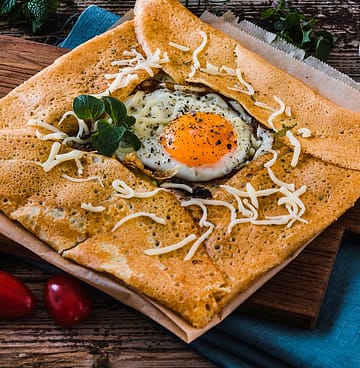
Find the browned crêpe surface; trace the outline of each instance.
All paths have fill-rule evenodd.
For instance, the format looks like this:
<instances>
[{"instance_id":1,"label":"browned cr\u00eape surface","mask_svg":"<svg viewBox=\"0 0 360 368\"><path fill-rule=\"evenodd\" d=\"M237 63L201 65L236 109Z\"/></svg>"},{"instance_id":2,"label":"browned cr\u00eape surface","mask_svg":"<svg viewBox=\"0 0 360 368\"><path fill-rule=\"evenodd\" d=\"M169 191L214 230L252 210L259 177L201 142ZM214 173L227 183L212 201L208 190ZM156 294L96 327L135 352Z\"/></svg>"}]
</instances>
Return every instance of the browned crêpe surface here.
<instances>
[{"instance_id":1,"label":"browned cr\u00eape surface","mask_svg":"<svg viewBox=\"0 0 360 368\"><path fill-rule=\"evenodd\" d=\"M273 120L277 130L281 129L283 125L294 126L294 134L300 128L309 128L313 137L305 139L298 136L304 151L325 161L347 168L360 170L360 114L337 106L317 93L299 80L280 70L261 57L246 48L222 32L201 21L176 0L137 0L135 8L135 32L144 52L151 55L157 48L169 54L170 63L164 64L163 69L179 83L190 82L202 83L223 94L240 102L247 111L267 127L271 127L268 121L272 111L263 107L255 106L255 102L264 103L274 110L279 110L280 104L274 100L274 96L280 98L291 110L291 118L282 113ZM218 67L225 66L232 68L240 68L243 79L254 88L255 94L250 96L241 92L230 90L236 84L245 89L236 76L214 75L198 70L193 77L188 77L191 70L193 52L201 45L203 38L200 32L205 32L207 39L206 45L197 55L201 68L205 68L208 62ZM169 41L189 47L190 51L182 51L170 45Z\"/></svg>"},{"instance_id":2,"label":"browned cr\u00eape surface","mask_svg":"<svg viewBox=\"0 0 360 368\"><path fill-rule=\"evenodd\" d=\"M203 328L219 309L219 302L225 294L225 281L203 247L190 262L183 260L191 244L182 249L160 256L151 256L144 254L144 250L176 244L191 234L199 235L198 228L188 212L182 208L173 194L166 191L161 191L150 198L120 198L112 185L114 180L121 179L136 191L145 192L156 189L152 183L131 171L114 159L92 153L85 153L81 160L84 172L79 177L74 160L63 162L47 172L39 165L47 159L53 142L39 140L27 130L0 130L0 141L8 146L9 151L1 150L0 163L1 210L12 219L17 221L64 256L92 269L111 274L131 287L167 306L180 314L194 326ZM147 217L143 217L132 219L113 231L115 224L124 217L137 212L150 212L165 220L165 225L158 223ZM104 206L103 212L93 212L82 208L82 204L90 204L95 207ZM88 181L74 182L63 176L65 175L75 178L95 178ZM64 147L60 153L65 153L71 149Z\"/></svg>"},{"instance_id":3,"label":"browned cr\u00eape surface","mask_svg":"<svg viewBox=\"0 0 360 368\"><path fill-rule=\"evenodd\" d=\"M29 119L37 119L56 126L65 112L72 109L72 102L75 97L81 94L95 94L104 92L111 82L103 76L118 72L119 67L111 65L112 61L125 59L123 52L133 49L142 52L134 32L133 21L128 21L109 31L92 39L56 60L53 64L43 70L15 89L6 96L0 100L0 128L24 128ZM135 71L139 79L130 81L128 86L117 91L113 95L121 100L126 98L138 83L150 77L144 70ZM65 131L75 127L62 124L61 129Z\"/></svg>"}]
</instances>

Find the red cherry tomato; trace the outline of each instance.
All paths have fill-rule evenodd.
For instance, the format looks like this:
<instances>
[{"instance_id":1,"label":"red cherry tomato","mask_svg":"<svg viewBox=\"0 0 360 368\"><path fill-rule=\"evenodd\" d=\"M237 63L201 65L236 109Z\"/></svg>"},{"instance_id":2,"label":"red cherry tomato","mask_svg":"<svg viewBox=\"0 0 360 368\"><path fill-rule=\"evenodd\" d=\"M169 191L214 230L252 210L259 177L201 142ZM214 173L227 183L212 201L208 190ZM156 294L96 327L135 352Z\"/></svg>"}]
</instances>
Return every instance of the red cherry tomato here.
<instances>
[{"instance_id":1,"label":"red cherry tomato","mask_svg":"<svg viewBox=\"0 0 360 368\"><path fill-rule=\"evenodd\" d=\"M30 289L18 278L4 271L0 271L0 317L9 319L14 318L18 318L27 316L33 313L36 306L36 300L34 295Z\"/></svg>"},{"instance_id":2,"label":"red cherry tomato","mask_svg":"<svg viewBox=\"0 0 360 368\"><path fill-rule=\"evenodd\" d=\"M49 279L46 284L44 290L44 299L45 305L50 315L60 326L69 327L81 322L89 317L92 307L92 302L89 294L85 286L78 280L68 275L56 275Z\"/></svg>"}]
</instances>

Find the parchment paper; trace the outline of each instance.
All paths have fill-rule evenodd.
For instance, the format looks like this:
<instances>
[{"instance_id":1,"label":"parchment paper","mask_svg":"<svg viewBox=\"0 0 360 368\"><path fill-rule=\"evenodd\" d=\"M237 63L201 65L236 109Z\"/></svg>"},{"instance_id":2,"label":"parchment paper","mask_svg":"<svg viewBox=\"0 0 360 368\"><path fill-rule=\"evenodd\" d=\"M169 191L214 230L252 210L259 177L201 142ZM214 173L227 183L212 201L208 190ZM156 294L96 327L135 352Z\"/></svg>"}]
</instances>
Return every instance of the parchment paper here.
<instances>
[{"instance_id":1,"label":"parchment paper","mask_svg":"<svg viewBox=\"0 0 360 368\"><path fill-rule=\"evenodd\" d=\"M194 328L172 311L147 297L136 292L108 275L90 270L63 258L48 246L18 224L12 221L0 213L0 233L31 251L47 262L108 294L152 319L188 343L200 336L220 322L236 309L239 305L301 253L307 244L305 244L285 262L269 271L260 278L246 291L240 294L225 308L203 329ZM301 50L280 42L271 34L245 21L238 24L237 19L230 13L226 13L221 17L217 17L205 11L202 19L227 33L280 68L310 85L320 93L341 106L355 110L360 111L360 88L358 84L346 76L326 65L313 60L303 60L304 55ZM128 12L121 20L132 18L132 13ZM274 43L273 47L269 42Z\"/></svg>"}]
</instances>

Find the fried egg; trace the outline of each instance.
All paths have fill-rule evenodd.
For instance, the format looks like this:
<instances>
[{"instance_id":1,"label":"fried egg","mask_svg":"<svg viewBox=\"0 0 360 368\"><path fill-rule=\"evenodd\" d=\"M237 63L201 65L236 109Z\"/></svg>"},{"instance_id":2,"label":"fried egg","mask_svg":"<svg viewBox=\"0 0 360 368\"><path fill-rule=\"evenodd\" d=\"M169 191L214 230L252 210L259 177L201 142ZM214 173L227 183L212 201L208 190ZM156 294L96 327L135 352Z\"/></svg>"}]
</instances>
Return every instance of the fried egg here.
<instances>
[{"instance_id":1,"label":"fried egg","mask_svg":"<svg viewBox=\"0 0 360 368\"><path fill-rule=\"evenodd\" d=\"M239 104L233 102L231 107L222 97L214 93L199 94L187 92L180 90L157 89L151 92L138 91L129 97L125 102L128 114L137 118L133 130L141 142L141 147L136 153L144 166L159 172L174 172L177 177L193 182L210 180L224 176L243 165L261 151L271 150L272 142L271 134L259 127L255 138L251 124L251 118L246 114ZM117 152L119 157L122 153L121 146Z\"/></svg>"}]
</instances>

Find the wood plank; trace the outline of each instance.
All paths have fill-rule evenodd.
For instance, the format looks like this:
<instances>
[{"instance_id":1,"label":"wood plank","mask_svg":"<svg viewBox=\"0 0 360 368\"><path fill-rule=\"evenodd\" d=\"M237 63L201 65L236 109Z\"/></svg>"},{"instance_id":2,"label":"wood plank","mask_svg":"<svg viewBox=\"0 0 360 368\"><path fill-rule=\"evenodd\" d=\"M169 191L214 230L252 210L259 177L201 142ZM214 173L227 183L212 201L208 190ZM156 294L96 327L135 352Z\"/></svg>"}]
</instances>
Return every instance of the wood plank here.
<instances>
[{"instance_id":1,"label":"wood plank","mask_svg":"<svg viewBox=\"0 0 360 368\"><path fill-rule=\"evenodd\" d=\"M63 328L56 325L49 316L42 302L43 287L46 281L52 274L29 264L17 258L8 256L0 253L0 260L1 268L15 275L25 282L33 291L38 302L38 307L33 315L24 319L8 321L0 319L0 368L18 367L29 368L38 367L65 368L118 367L122 366L130 368L141 367L166 367L181 368L185 367L204 368L214 368L214 365L199 355L176 337L166 332L155 323L112 298L92 288L89 288L93 303L93 310L90 318L85 322L73 328Z\"/></svg>"},{"instance_id":2,"label":"wood plank","mask_svg":"<svg viewBox=\"0 0 360 368\"><path fill-rule=\"evenodd\" d=\"M268 318L281 320L296 325L309 328L313 326L317 318L326 287L343 233L345 225L349 230L358 231L358 224L355 228L353 223L359 223L359 207L351 212L351 219L346 222L333 225L322 234L293 262L266 285L250 298L239 310ZM6 36L0 36L0 74L1 78L0 91L0 96L4 95L18 84L27 79L36 72L44 68L59 56L64 54L66 50L47 45ZM16 254L33 257L29 252L22 254L23 250L8 242L2 238L2 250Z\"/></svg>"}]
</instances>

